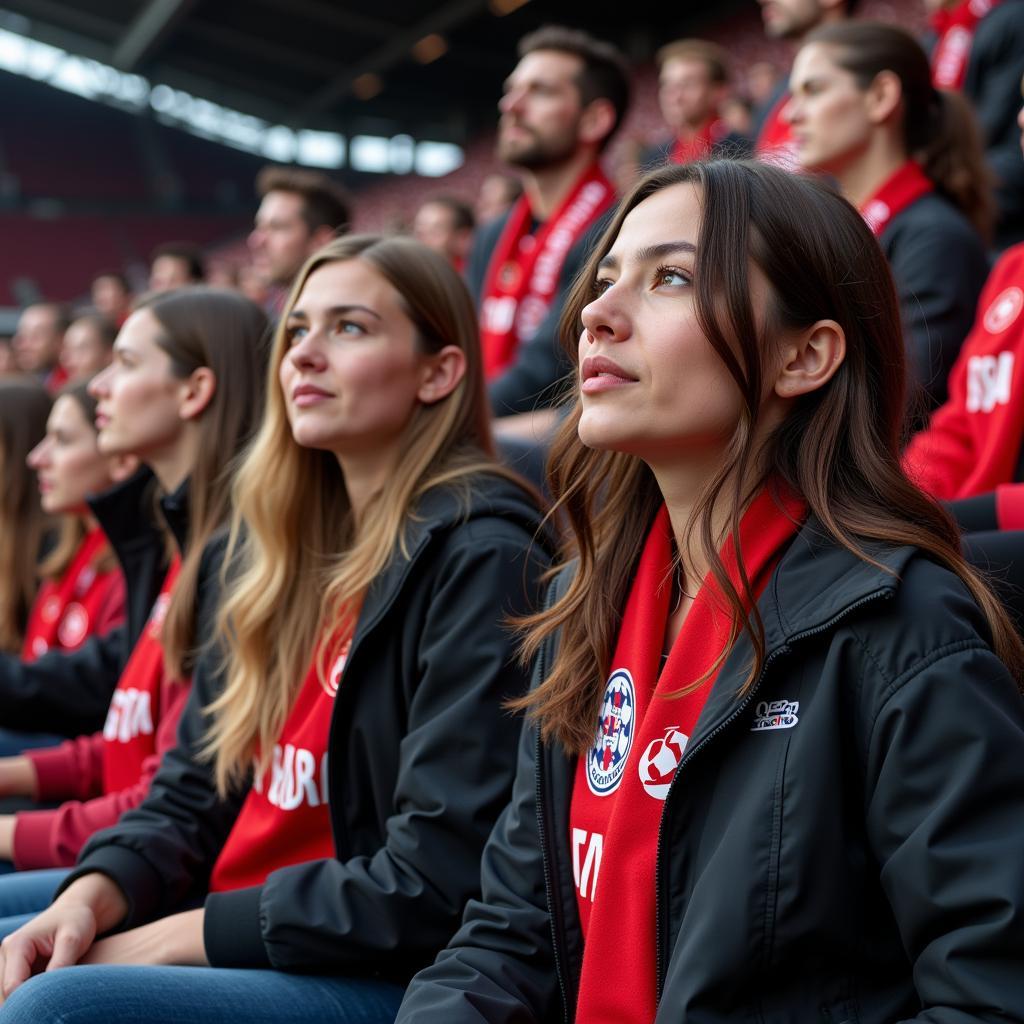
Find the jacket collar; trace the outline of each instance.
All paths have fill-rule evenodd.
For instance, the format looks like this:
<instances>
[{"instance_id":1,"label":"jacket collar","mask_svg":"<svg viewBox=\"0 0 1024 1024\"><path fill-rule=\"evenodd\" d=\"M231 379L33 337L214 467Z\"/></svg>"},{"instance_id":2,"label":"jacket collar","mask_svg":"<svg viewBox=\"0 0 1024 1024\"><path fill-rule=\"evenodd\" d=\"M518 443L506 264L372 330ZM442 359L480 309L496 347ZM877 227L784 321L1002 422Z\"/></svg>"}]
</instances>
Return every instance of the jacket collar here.
<instances>
[{"instance_id":1,"label":"jacket collar","mask_svg":"<svg viewBox=\"0 0 1024 1024\"><path fill-rule=\"evenodd\" d=\"M836 544L813 515L803 526L783 556L758 604L765 631L765 665L788 652L793 644L810 635L827 631L852 611L866 604L891 597L898 589L903 571L917 549L911 546L892 546L875 542L862 545L866 553L879 564L872 564ZM748 634L742 632L718 675L687 750L687 757L706 737L723 726L751 703L760 680L741 698L737 692L746 679L753 654Z\"/></svg>"},{"instance_id":2,"label":"jacket collar","mask_svg":"<svg viewBox=\"0 0 1024 1024\"><path fill-rule=\"evenodd\" d=\"M484 517L495 517L520 524L543 550L550 552L556 547L553 537L546 533L537 533L541 525L541 514L528 492L507 478L497 474L480 473L468 480L464 491L458 484L433 488L421 497L417 503L406 530L406 553L397 550L385 570L375 579L366 596L352 647L383 618L410 576L413 568L435 537L446 532L458 523Z\"/></svg>"},{"instance_id":3,"label":"jacket collar","mask_svg":"<svg viewBox=\"0 0 1024 1024\"><path fill-rule=\"evenodd\" d=\"M180 551L184 551L189 521L189 482L187 478L175 491L156 500L157 484L152 471L144 466L126 480L88 499L89 507L116 551L127 551L159 541L160 528L155 516L157 505Z\"/></svg>"}]
</instances>

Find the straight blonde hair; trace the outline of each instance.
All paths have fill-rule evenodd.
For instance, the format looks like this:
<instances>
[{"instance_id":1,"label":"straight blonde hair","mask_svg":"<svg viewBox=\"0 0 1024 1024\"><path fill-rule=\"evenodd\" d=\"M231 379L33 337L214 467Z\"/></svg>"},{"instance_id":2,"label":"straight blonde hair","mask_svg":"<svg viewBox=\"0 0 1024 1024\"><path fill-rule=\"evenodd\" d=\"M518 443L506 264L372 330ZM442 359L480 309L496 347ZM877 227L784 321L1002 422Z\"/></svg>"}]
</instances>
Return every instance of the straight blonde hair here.
<instances>
[{"instance_id":1,"label":"straight blonde hair","mask_svg":"<svg viewBox=\"0 0 1024 1024\"><path fill-rule=\"evenodd\" d=\"M269 366L266 414L260 430L235 479L227 562L233 568L218 622L225 689L206 709L212 719L203 753L214 762L217 788L223 795L244 781L255 758L265 770L319 640L330 625L338 645L353 635L356 610L365 592L398 551L407 556L406 534L417 500L432 487L456 484L469 496L470 476L483 471L519 479L494 461L475 312L465 285L446 260L409 238L362 235L336 239L312 256L297 277L277 330ZM398 290L422 351L431 353L454 344L466 354L466 374L453 391L439 403L418 406L404 429L401 460L356 527L339 464L332 453L300 447L293 439L277 374L287 352L286 321L309 277L324 265L358 259L369 265ZM333 649L321 649L317 667L322 674Z\"/></svg>"}]
</instances>

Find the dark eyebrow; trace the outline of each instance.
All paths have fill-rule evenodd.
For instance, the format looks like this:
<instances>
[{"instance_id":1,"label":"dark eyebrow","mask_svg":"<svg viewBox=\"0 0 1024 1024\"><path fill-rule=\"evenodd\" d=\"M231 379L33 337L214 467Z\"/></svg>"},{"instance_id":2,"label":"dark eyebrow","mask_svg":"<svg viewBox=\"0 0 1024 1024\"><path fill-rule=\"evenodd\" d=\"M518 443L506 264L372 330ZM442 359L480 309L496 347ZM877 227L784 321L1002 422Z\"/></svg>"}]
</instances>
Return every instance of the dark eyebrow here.
<instances>
[{"instance_id":1,"label":"dark eyebrow","mask_svg":"<svg viewBox=\"0 0 1024 1024\"><path fill-rule=\"evenodd\" d=\"M696 248L694 244L683 240L676 240L641 248L633 255L632 262L640 263L656 261L674 253L696 253ZM614 269L618 267L618 261L616 257L609 253L598 263L598 269Z\"/></svg>"},{"instance_id":2,"label":"dark eyebrow","mask_svg":"<svg viewBox=\"0 0 1024 1024\"><path fill-rule=\"evenodd\" d=\"M344 315L353 312L362 312L380 320L381 316L374 310L369 307L358 304L347 304L328 308L324 314L329 316ZM289 314L288 319L308 319L307 313L299 309L293 309Z\"/></svg>"}]
</instances>

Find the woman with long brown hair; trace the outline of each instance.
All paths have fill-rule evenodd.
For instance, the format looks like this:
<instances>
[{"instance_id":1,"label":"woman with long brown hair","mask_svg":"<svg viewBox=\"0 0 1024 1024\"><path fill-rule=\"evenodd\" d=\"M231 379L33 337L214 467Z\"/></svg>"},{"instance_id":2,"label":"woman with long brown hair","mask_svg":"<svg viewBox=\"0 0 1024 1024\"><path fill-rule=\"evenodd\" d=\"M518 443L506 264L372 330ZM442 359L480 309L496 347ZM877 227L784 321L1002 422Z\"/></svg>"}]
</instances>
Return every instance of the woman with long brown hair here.
<instances>
[{"instance_id":1,"label":"woman with long brown hair","mask_svg":"<svg viewBox=\"0 0 1024 1024\"><path fill-rule=\"evenodd\" d=\"M47 961L51 969L9 996L0 1017L46 1021L70 1004L84 1020L131 1020L142 998L152 1019L309 1021L391 1021L406 980L447 942L478 883L479 852L510 790L518 729L503 705L525 689L526 669L517 663L505 616L528 612L547 556L532 540L541 522L535 494L493 459L476 322L468 291L446 259L409 239L349 235L319 250L299 273L279 327L271 359L266 416L235 481L228 587L216 643L199 662L176 748L168 754L145 803L87 846L70 882L49 910L5 940L0 957L5 996ZM209 888L204 904L194 910L197 889ZM52 971L77 962L100 966Z\"/></svg>"},{"instance_id":2,"label":"woman with long brown hair","mask_svg":"<svg viewBox=\"0 0 1024 1024\"><path fill-rule=\"evenodd\" d=\"M102 634L120 624L124 616L124 582L112 550L86 502L89 495L98 494L131 475L138 466L133 456L121 455L106 456L99 451L95 420L96 402L83 382L66 386L55 399L47 423L46 436L30 451L26 462L36 472L42 507L47 514L59 517L56 543L38 568L44 582L31 613L21 655L24 661L33 661L49 650L75 650L93 633Z\"/></svg>"},{"instance_id":3,"label":"woman with long brown hair","mask_svg":"<svg viewBox=\"0 0 1024 1024\"><path fill-rule=\"evenodd\" d=\"M117 336L114 362L92 380L99 451L109 457L138 458L146 470L93 502L97 518L126 571L128 618L138 620L131 651L115 683L101 731L75 737L53 748L0 758L0 795L62 804L56 809L35 807L0 815L0 873L19 872L0 879L0 917L43 909L88 838L144 799L164 751L173 745L198 651L214 627L234 462L259 423L266 362L267 318L256 305L234 292L208 288L179 289L141 303ZM70 705L80 701L73 674L52 698ZM155 577L158 594L148 580Z\"/></svg>"},{"instance_id":4,"label":"woman with long brown hair","mask_svg":"<svg viewBox=\"0 0 1024 1024\"><path fill-rule=\"evenodd\" d=\"M824 185L761 164L721 162L656 171L626 199L579 281L565 318L579 365L575 405L551 457L551 491L570 522L573 540L544 611L526 621L526 653L535 656L535 688L520 704L529 714L513 798L483 853L483 894L444 953L412 982L400 1022L625 1021L798 1021L987 1020L1024 1014L1016 967L1024 941L1024 706L1018 688L1024 652L999 603L961 556L956 525L902 475L899 458L905 371L898 305L884 257L856 210Z\"/></svg>"},{"instance_id":5,"label":"woman with long brown hair","mask_svg":"<svg viewBox=\"0 0 1024 1024\"><path fill-rule=\"evenodd\" d=\"M899 296L913 383L926 391L930 408L946 398L948 374L972 323L978 298L989 269L985 246L990 234L993 211L991 183L974 115L962 95L933 88L928 58L918 42L902 29L885 23L845 21L820 27L807 37L796 57L790 79L791 97L782 114L789 120L801 166L833 176L848 200L860 210L889 260Z\"/></svg>"},{"instance_id":6,"label":"woman with long brown hair","mask_svg":"<svg viewBox=\"0 0 1024 1024\"><path fill-rule=\"evenodd\" d=\"M33 379L24 376L0 380L0 526L0 652L16 652L21 649L29 614L38 588L38 564L46 528L46 519L33 475L26 466L27 455L44 436L52 400L45 388Z\"/></svg>"}]
</instances>

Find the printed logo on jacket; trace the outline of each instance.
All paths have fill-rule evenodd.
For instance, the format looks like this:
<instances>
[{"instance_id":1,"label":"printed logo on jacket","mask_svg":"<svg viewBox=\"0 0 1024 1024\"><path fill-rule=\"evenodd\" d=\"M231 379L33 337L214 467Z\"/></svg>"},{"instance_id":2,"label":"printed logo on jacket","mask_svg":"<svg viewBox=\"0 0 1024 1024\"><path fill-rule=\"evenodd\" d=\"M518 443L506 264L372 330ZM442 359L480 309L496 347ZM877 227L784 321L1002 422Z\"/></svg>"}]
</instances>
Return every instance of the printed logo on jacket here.
<instances>
[{"instance_id":1,"label":"printed logo on jacket","mask_svg":"<svg viewBox=\"0 0 1024 1024\"><path fill-rule=\"evenodd\" d=\"M632 676L626 668L613 671L607 683L593 746L587 755L587 780L589 788L595 795L604 796L614 791L621 781L634 735L635 691Z\"/></svg>"}]
</instances>

